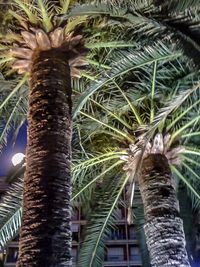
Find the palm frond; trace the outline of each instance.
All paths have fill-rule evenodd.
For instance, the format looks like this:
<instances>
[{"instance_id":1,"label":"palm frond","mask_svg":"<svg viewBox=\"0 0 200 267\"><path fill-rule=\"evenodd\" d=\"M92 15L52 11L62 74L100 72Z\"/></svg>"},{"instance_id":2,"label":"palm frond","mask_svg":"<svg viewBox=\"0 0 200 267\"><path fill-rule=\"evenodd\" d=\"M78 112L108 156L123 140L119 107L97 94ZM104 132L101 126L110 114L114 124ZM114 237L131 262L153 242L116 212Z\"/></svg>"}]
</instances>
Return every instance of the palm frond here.
<instances>
[{"instance_id":1,"label":"palm frond","mask_svg":"<svg viewBox=\"0 0 200 267\"><path fill-rule=\"evenodd\" d=\"M17 181L11 186L5 194L0 203L0 243L1 249L5 247L9 241L15 237L18 233L21 222L22 208L21 210L22 195L23 183L22 179L18 177Z\"/></svg>"},{"instance_id":2,"label":"palm frond","mask_svg":"<svg viewBox=\"0 0 200 267\"><path fill-rule=\"evenodd\" d=\"M135 47L135 44L131 43L129 43L122 41L113 41L111 42L106 42L90 43L86 43L85 45L88 49L92 49L96 48L94 49L103 48L122 48L131 47Z\"/></svg>"},{"instance_id":3,"label":"palm frond","mask_svg":"<svg viewBox=\"0 0 200 267\"><path fill-rule=\"evenodd\" d=\"M80 188L76 186L75 185L75 190L73 191L74 195L73 193L71 200L72 201L78 197L79 197L82 192L83 192L94 183L98 181L99 179L103 177L108 173L119 165L120 165L124 162L120 160L121 161L118 161L114 163L112 163L112 165L104 170L98 175L90 181L86 183L86 179L84 179L82 187ZM87 176L86 177L87 179Z\"/></svg>"},{"instance_id":4,"label":"palm frond","mask_svg":"<svg viewBox=\"0 0 200 267\"><path fill-rule=\"evenodd\" d=\"M178 187L178 196L180 208L180 215L183 220L185 237L186 239L186 247L189 258L191 263L193 262L192 257L193 259L193 246L195 238L194 224L192 223L191 223L194 219L194 211L192 207L192 202L191 197L187 194L189 193L185 185L182 184L184 183L180 183Z\"/></svg>"},{"instance_id":5,"label":"palm frond","mask_svg":"<svg viewBox=\"0 0 200 267\"><path fill-rule=\"evenodd\" d=\"M184 161L185 160L193 164L195 165L193 166L197 165L195 166L200 167L200 162L199 164L198 160L196 160L190 157L184 156L186 155L181 155L181 159L182 157ZM188 153L189 155L189 152Z\"/></svg>"},{"instance_id":6,"label":"palm frond","mask_svg":"<svg viewBox=\"0 0 200 267\"><path fill-rule=\"evenodd\" d=\"M61 18L62 20L72 16L78 16L87 15L92 16L107 15L111 17L120 18L126 20L134 21L135 20L140 20L142 19L138 17L133 15L134 14L129 13L127 8L125 7L118 8L118 6L116 6L109 2L105 3L87 4L85 4L74 7L70 12L68 16L66 15L62 16Z\"/></svg>"},{"instance_id":7,"label":"palm frond","mask_svg":"<svg viewBox=\"0 0 200 267\"><path fill-rule=\"evenodd\" d=\"M0 226L0 247L1 249L5 248L10 241L15 238L15 236L19 233L19 229L21 225L22 209L20 206L14 213L5 223L5 224Z\"/></svg>"},{"instance_id":8,"label":"palm frond","mask_svg":"<svg viewBox=\"0 0 200 267\"><path fill-rule=\"evenodd\" d=\"M192 125L193 125L199 121L200 120L200 116L198 113L193 119L188 122L183 126L178 129L178 130L174 132L171 138L171 142L177 138L177 136L181 135L182 132Z\"/></svg>"},{"instance_id":9,"label":"palm frond","mask_svg":"<svg viewBox=\"0 0 200 267\"><path fill-rule=\"evenodd\" d=\"M18 7L21 11L22 9L26 15L26 17L27 15L31 23L36 24L37 24L37 20L38 22L37 18L34 13L33 14L28 4L25 2L21 0L14 0L14 2Z\"/></svg>"},{"instance_id":10,"label":"palm frond","mask_svg":"<svg viewBox=\"0 0 200 267\"><path fill-rule=\"evenodd\" d=\"M115 79L122 76L127 73L134 70L144 68L149 65L156 61L167 61L172 60L179 57L182 54L179 52L173 52L168 49L163 43L159 42L153 46L149 46L145 47L141 52L141 50L137 51L129 49L129 51L120 51L116 53L114 57L113 64L111 65L112 69L108 72L103 73L105 78L99 79L94 85L81 96L79 101L73 112L73 117L75 118L83 106L91 95L104 86Z\"/></svg>"},{"instance_id":11,"label":"palm frond","mask_svg":"<svg viewBox=\"0 0 200 267\"><path fill-rule=\"evenodd\" d=\"M53 26L51 20L51 18L48 13L48 2L43 0L38 0L38 6L41 12L42 17L42 21L45 29L48 33L49 32L52 30Z\"/></svg>"},{"instance_id":12,"label":"palm frond","mask_svg":"<svg viewBox=\"0 0 200 267\"><path fill-rule=\"evenodd\" d=\"M200 150L199 149L195 147L191 147L185 146L184 150L180 152L182 153L180 154L188 154L193 155L200 156Z\"/></svg>"},{"instance_id":13,"label":"palm frond","mask_svg":"<svg viewBox=\"0 0 200 267\"><path fill-rule=\"evenodd\" d=\"M122 155L126 154L126 152L124 151L108 151L110 152L99 153L99 155L95 156L94 155L90 155L90 158L85 160L84 161L82 155L81 158L74 158L73 161L73 165L72 169L73 175L73 179L74 183L78 178L78 180L80 184L82 180L81 177L82 177L80 174L81 172L89 170L91 173L91 168L96 166L99 168L100 165L101 167L101 164L105 164L105 163L115 159L117 159L119 160ZM77 154L78 156L78 153ZM84 176L83 177L84 179Z\"/></svg>"},{"instance_id":14,"label":"palm frond","mask_svg":"<svg viewBox=\"0 0 200 267\"><path fill-rule=\"evenodd\" d=\"M124 187L128 180L128 177L125 177L120 174L118 177L116 175L114 179L109 179L108 183L103 184L103 188L101 193L96 192L96 196L98 200L96 207L94 211L90 216L89 222L85 231L85 237L82 246L80 250L78 262L78 266L82 266L95 267L102 266L103 256L104 252L105 240L109 233L111 228L114 224L115 215L114 212L116 208Z\"/></svg>"},{"instance_id":15,"label":"palm frond","mask_svg":"<svg viewBox=\"0 0 200 267\"><path fill-rule=\"evenodd\" d=\"M189 106L188 108L183 110L181 113L176 116L175 117L173 121L172 119L172 121L167 127L168 132L178 121L182 118L191 110L200 103L200 100L198 100L196 101L190 105Z\"/></svg>"},{"instance_id":16,"label":"palm frond","mask_svg":"<svg viewBox=\"0 0 200 267\"><path fill-rule=\"evenodd\" d=\"M77 17L69 19L67 25L66 25L64 30L66 34L72 32L76 27L81 25L87 21L88 17L86 16L79 16L81 17ZM65 6L64 8L66 8ZM66 2L67 4L67 1Z\"/></svg>"},{"instance_id":17,"label":"palm frond","mask_svg":"<svg viewBox=\"0 0 200 267\"><path fill-rule=\"evenodd\" d=\"M182 91L177 95L165 104L165 107L163 107L159 110L157 115L156 115L152 126L150 129L148 135L151 131L151 133L157 129L159 125L163 123L171 113L177 110L184 102L190 98L192 94L194 94L198 89L199 91L199 83L198 83L191 89L189 89L185 91ZM172 123L175 124L174 123L173 121L170 126L171 127ZM168 130L169 130L169 125L167 129ZM175 121L176 119L178 117L175 117ZM180 119L182 116L181 114Z\"/></svg>"},{"instance_id":18,"label":"palm frond","mask_svg":"<svg viewBox=\"0 0 200 267\"><path fill-rule=\"evenodd\" d=\"M109 124L107 124L103 122L88 114L84 112L80 111L80 114L85 116L94 121L110 129L118 134L122 136L126 139L131 142L133 142L133 140L130 135L129 135L122 131L116 128Z\"/></svg>"},{"instance_id":19,"label":"palm frond","mask_svg":"<svg viewBox=\"0 0 200 267\"><path fill-rule=\"evenodd\" d=\"M191 175L194 176L195 180L197 179L200 180L200 176L187 164L184 162L182 163L184 167L188 170Z\"/></svg>"},{"instance_id":20,"label":"palm frond","mask_svg":"<svg viewBox=\"0 0 200 267\"><path fill-rule=\"evenodd\" d=\"M67 12L70 4L70 0L60 0L60 4L62 8L61 13L62 14L68 13Z\"/></svg>"},{"instance_id":21,"label":"palm frond","mask_svg":"<svg viewBox=\"0 0 200 267\"><path fill-rule=\"evenodd\" d=\"M93 99L89 99L91 98L88 99L94 103L103 110L109 115L113 117L126 127L129 129L132 129L132 127L124 120L119 116L115 113L117 112L114 113L108 109L104 106L102 105L98 102Z\"/></svg>"},{"instance_id":22,"label":"palm frond","mask_svg":"<svg viewBox=\"0 0 200 267\"><path fill-rule=\"evenodd\" d=\"M154 111L155 113L154 108L155 108L154 105L155 89L156 81L157 62L158 61L155 61L154 66L152 81L151 96L151 105L150 118L150 122L151 124L154 120Z\"/></svg>"},{"instance_id":23,"label":"palm frond","mask_svg":"<svg viewBox=\"0 0 200 267\"><path fill-rule=\"evenodd\" d=\"M182 166L181 172L184 176L190 183L193 188L195 188L195 189L198 193L200 189L200 176L198 175L199 171L199 163L195 160L199 158L196 156L190 156L190 158L188 158L184 156L184 159L187 161L182 163L183 167ZM191 206L192 212L199 212L200 210L200 199L189 189L185 184L185 189L187 190L187 194L190 199Z\"/></svg>"},{"instance_id":24,"label":"palm frond","mask_svg":"<svg viewBox=\"0 0 200 267\"><path fill-rule=\"evenodd\" d=\"M142 264L143 267L149 267L150 265L150 260L147 246L146 241L146 239L144 231L145 218L144 214L144 210L142 201L141 196L137 185L136 188L135 197L134 199L133 206L132 210L133 209L135 228L136 234L139 244L140 252L141 256Z\"/></svg>"},{"instance_id":25,"label":"palm frond","mask_svg":"<svg viewBox=\"0 0 200 267\"><path fill-rule=\"evenodd\" d=\"M7 141L7 137L10 130L16 127L17 127L17 125L24 121L26 117L26 109L24 111L24 107L27 108L23 102L25 100L21 97L16 101L18 102L14 103L13 108L10 104L9 108L9 112L11 112L12 113L4 112L6 111L0 113L0 114L4 113L4 117L2 121L0 118L0 150L2 149L3 145L5 145ZM8 117L7 114L5 113L9 113L8 114Z\"/></svg>"},{"instance_id":26,"label":"palm frond","mask_svg":"<svg viewBox=\"0 0 200 267\"><path fill-rule=\"evenodd\" d=\"M134 106L126 95L123 91L123 89L122 91L120 87L113 79L113 82L116 86L126 101L130 107L130 108L132 111L139 125L142 125L143 123L141 118L138 112L136 107Z\"/></svg>"},{"instance_id":27,"label":"palm frond","mask_svg":"<svg viewBox=\"0 0 200 267\"><path fill-rule=\"evenodd\" d=\"M171 12L181 12L187 9L198 7L199 9L199 1L197 0L172 0L164 2L159 0L156 0L154 1L156 5L160 5L161 9L166 12L166 11L170 13Z\"/></svg>"},{"instance_id":28,"label":"palm frond","mask_svg":"<svg viewBox=\"0 0 200 267\"><path fill-rule=\"evenodd\" d=\"M24 17L11 10L9 10L9 14L14 18L21 24L23 24L25 20ZM9 38L5 38L8 40L9 40Z\"/></svg>"},{"instance_id":29,"label":"palm frond","mask_svg":"<svg viewBox=\"0 0 200 267\"><path fill-rule=\"evenodd\" d=\"M175 166L171 166L172 173L173 171L178 177L178 179L179 177L181 181L182 179L182 181L191 191L200 201L200 195L198 193L191 184L188 180L188 179L185 178L181 173Z\"/></svg>"},{"instance_id":30,"label":"palm frond","mask_svg":"<svg viewBox=\"0 0 200 267\"><path fill-rule=\"evenodd\" d=\"M1 111L8 102L16 93L18 91L19 91L20 88L25 84L27 80L27 76L24 76L23 79L20 80L18 84L14 87L10 93L6 98L0 105L0 109Z\"/></svg>"},{"instance_id":31,"label":"palm frond","mask_svg":"<svg viewBox=\"0 0 200 267\"><path fill-rule=\"evenodd\" d=\"M5 145L7 141L7 137L10 130L17 128L25 120L27 113L27 88L23 84L24 81L20 81L20 83L16 85L16 81L7 81L3 79L1 80L0 81L1 86L0 93L1 91L0 104L0 116L1 114L0 123L0 150L2 149L3 145Z\"/></svg>"},{"instance_id":32,"label":"palm frond","mask_svg":"<svg viewBox=\"0 0 200 267\"><path fill-rule=\"evenodd\" d=\"M182 135L181 138L186 138L188 137L199 136L200 134L199 130L198 132L187 133Z\"/></svg>"}]
</instances>

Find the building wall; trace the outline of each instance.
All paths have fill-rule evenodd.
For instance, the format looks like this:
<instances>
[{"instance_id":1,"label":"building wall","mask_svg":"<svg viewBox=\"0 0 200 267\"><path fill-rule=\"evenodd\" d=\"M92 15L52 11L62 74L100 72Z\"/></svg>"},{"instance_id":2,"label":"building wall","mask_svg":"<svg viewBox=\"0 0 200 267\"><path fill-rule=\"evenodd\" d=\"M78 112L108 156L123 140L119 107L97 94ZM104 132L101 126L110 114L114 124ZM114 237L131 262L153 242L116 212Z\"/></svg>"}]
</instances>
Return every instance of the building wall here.
<instances>
[{"instance_id":1,"label":"building wall","mask_svg":"<svg viewBox=\"0 0 200 267\"><path fill-rule=\"evenodd\" d=\"M106 245L104 259L104 267L138 267L142 266L140 253L139 252L139 247L138 243L135 229L134 225L128 225L126 220L127 216L127 211L125 207L121 207L118 211L118 218L116 221L116 228L112 229L110 234L106 242ZM73 238L72 246L72 250L73 266L76 267L77 252L78 250L81 238L81 233L86 223L86 221L80 207L74 209L72 217L72 240ZM9 244L5 252L5 267L12 267L16 266L16 262L18 254L18 237ZM6 185L0 182L0 195L7 189Z\"/></svg>"},{"instance_id":2,"label":"building wall","mask_svg":"<svg viewBox=\"0 0 200 267\"><path fill-rule=\"evenodd\" d=\"M116 227L111 232L106 243L104 263L104 267L137 267L142 266L138 243L134 226L133 225L129 226L126 221L126 209L122 208L123 209L119 209L119 220L116 221ZM73 213L72 234L73 240L72 244L72 248L73 266L75 267L76 263L77 253L81 236L81 232L86 222L83 217L81 213L81 208L77 208ZM17 259L18 251L18 238L17 238L9 244L6 255L5 260L5 267L14 267Z\"/></svg>"}]
</instances>

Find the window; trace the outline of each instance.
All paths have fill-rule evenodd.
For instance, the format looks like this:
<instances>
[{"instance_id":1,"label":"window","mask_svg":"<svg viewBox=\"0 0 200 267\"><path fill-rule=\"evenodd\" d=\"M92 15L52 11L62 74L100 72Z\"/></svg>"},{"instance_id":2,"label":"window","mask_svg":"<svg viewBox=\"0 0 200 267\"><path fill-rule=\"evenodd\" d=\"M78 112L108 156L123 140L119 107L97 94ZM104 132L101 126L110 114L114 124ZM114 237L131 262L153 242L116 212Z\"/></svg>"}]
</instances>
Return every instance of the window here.
<instances>
[{"instance_id":1,"label":"window","mask_svg":"<svg viewBox=\"0 0 200 267\"><path fill-rule=\"evenodd\" d=\"M8 249L7 258L6 259L6 263L15 263L17 261L18 253L18 248L12 248L12 247Z\"/></svg>"},{"instance_id":2,"label":"window","mask_svg":"<svg viewBox=\"0 0 200 267\"><path fill-rule=\"evenodd\" d=\"M79 233L78 235L79 229L79 225L74 223L74 224L71 225L72 235L72 240L78 242L79 240Z\"/></svg>"},{"instance_id":3,"label":"window","mask_svg":"<svg viewBox=\"0 0 200 267\"><path fill-rule=\"evenodd\" d=\"M72 222L74 220L75 221L79 219L79 212L77 208L74 208L72 214Z\"/></svg>"},{"instance_id":4,"label":"window","mask_svg":"<svg viewBox=\"0 0 200 267\"><path fill-rule=\"evenodd\" d=\"M19 240L19 235L18 235L11 241L18 242Z\"/></svg>"},{"instance_id":5,"label":"window","mask_svg":"<svg viewBox=\"0 0 200 267\"><path fill-rule=\"evenodd\" d=\"M76 262L77 258L77 249L76 248L72 248L72 252L71 253L72 257L72 261L75 262Z\"/></svg>"},{"instance_id":6,"label":"window","mask_svg":"<svg viewBox=\"0 0 200 267\"><path fill-rule=\"evenodd\" d=\"M78 232L79 228L79 225L77 223L73 223L71 226L71 231L74 232Z\"/></svg>"},{"instance_id":7,"label":"window","mask_svg":"<svg viewBox=\"0 0 200 267\"><path fill-rule=\"evenodd\" d=\"M136 235L136 231L134 227L132 226L130 226L129 229L129 239L132 240L136 240L137 239Z\"/></svg>"},{"instance_id":8,"label":"window","mask_svg":"<svg viewBox=\"0 0 200 267\"><path fill-rule=\"evenodd\" d=\"M111 230L111 232L109 238L111 240L121 240L126 239L125 230L124 226L119 226L116 228Z\"/></svg>"},{"instance_id":9,"label":"window","mask_svg":"<svg viewBox=\"0 0 200 267\"><path fill-rule=\"evenodd\" d=\"M121 207L117 209L115 213L117 220L121 220L125 218L124 209L125 208Z\"/></svg>"},{"instance_id":10,"label":"window","mask_svg":"<svg viewBox=\"0 0 200 267\"><path fill-rule=\"evenodd\" d=\"M139 247L133 246L131 247L130 248L130 261L134 262L136 264L140 264L141 262L141 258L139 250Z\"/></svg>"},{"instance_id":11,"label":"window","mask_svg":"<svg viewBox=\"0 0 200 267\"><path fill-rule=\"evenodd\" d=\"M111 247L107 248L107 261L124 261L124 248L122 247Z\"/></svg>"}]
</instances>

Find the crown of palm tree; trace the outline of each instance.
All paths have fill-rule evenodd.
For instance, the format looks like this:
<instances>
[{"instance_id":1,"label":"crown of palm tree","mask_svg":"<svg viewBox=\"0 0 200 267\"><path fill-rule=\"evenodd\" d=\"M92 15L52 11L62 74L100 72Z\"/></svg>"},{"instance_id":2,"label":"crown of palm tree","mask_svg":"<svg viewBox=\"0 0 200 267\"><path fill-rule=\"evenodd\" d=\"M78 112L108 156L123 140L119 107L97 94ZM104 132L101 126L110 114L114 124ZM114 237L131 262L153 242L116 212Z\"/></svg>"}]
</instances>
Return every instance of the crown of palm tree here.
<instances>
[{"instance_id":1,"label":"crown of palm tree","mask_svg":"<svg viewBox=\"0 0 200 267\"><path fill-rule=\"evenodd\" d=\"M77 67L81 67L87 64L85 60L79 55L84 52L83 45L83 36L79 34L75 34L73 31L78 24L84 21L84 19L78 19L64 23L62 23L62 27L56 20L56 15L67 11L69 6L69 1L62 1L54 5L52 1L46 1L40 0L33 3L33 1L25 1L15 0L8 12L13 16L16 24L14 29L11 20L11 30L0 42L11 47L10 51L5 51L2 55L2 61L9 63L14 71L15 69L19 74L28 73L31 71L31 66L35 56L42 51L55 50L59 50L63 52L68 59L71 71L71 76L80 78L80 72Z\"/></svg>"},{"instance_id":2,"label":"crown of palm tree","mask_svg":"<svg viewBox=\"0 0 200 267\"><path fill-rule=\"evenodd\" d=\"M184 53L188 56L197 67L199 67L198 59L200 51L199 34L200 36L199 27L200 18L199 13L200 8L198 0L172 0L166 2L154 0L149 1L147 0L124 0L126 1L116 0L111 1L103 0L101 1L97 1L99 5L96 4L96 2L75 7L72 11L72 14L76 16L85 14L89 15L93 15L97 13L102 14L106 14L109 18L107 23L113 24L113 20L119 18L123 21L123 25L129 28L129 35L135 35L135 39L144 45L146 41L147 36L149 44L154 42L158 38L167 38L172 40L173 44L183 49ZM65 18L65 15L60 18ZM109 1L110 5L107 5Z\"/></svg>"},{"instance_id":3,"label":"crown of palm tree","mask_svg":"<svg viewBox=\"0 0 200 267\"><path fill-rule=\"evenodd\" d=\"M1 86L1 91L0 114L4 114L1 118L2 131L0 133L0 147L6 143L7 134L12 127L17 128L16 133L26 119L27 109L27 95L28 89L27 82L31 68L31 63L40 51L50 49L63 51L64 55L68 60L70 66L72 77L79 78L84 76L88 79L95 79L96 69L101 70L108 67L99 63L106 51L119 47L130 47L134 45L130 42L126 41L118 34L119 30L114 27L110 27L108 33L106 28L104 18L91 19L87 16L78 16L74 17L70 15L66 21L61 22L59 18L59 14L64 14L70 9L74 1L20 1L18 0L6 3L3 9L2 22L0 36L0 68L1 74L0 78ZM92 51L84 59L81 55L85 50L82 43L84 39L85 47ZM90 64L91 73L79 70L83 65ZM83 27L84 35L83 39L79 33L80 27ZM22 76L15 73L15 70L26 75ZM88 26L91 22L91 26L88 31ZM69 53L65 51L71 49ZM53 47L60 45L60 47Z\"/></svg>"}]
</instances>

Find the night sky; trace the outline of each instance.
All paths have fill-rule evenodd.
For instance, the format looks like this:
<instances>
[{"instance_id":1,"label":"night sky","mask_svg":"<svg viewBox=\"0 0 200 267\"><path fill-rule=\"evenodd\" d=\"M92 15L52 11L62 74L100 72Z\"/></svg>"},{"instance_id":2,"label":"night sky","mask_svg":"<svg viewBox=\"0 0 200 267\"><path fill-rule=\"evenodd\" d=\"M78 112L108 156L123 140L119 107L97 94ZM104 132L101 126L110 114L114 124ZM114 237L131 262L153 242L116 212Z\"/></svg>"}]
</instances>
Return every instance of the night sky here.
<instances>
[{"instance_id":1,"label":"night sky","mask_svg":"<svg viewBox=\"0 0 200 267\"><path fill-rule=\"evenodd\" d=\"M16 143L13 147L13 143L12 141L13 137L13 133L12 133L9 135L7 144L3 149L2 153L0 155L0 177L6 175L11 167L12 167L12 163L11 160L13 155L20 152L23 153L25 153L26 144L27 140L27 124L25 124L20 128L16 142Z\"/></svg>"}]
</instances>

